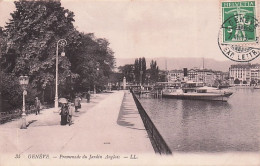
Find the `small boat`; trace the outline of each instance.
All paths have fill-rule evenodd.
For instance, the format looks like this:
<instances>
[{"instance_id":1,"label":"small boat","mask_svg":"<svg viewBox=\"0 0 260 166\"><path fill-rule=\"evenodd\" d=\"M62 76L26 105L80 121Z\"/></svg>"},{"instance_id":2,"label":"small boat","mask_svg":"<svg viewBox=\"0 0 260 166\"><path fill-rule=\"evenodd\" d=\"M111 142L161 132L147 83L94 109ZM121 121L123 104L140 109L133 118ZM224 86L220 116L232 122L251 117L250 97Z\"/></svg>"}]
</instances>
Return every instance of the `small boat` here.
<instances>
[{"instance_id":1,"label":"small boat","mask_svg":"<svg viewBox=\"0 0 260 166\"><path fill-rule=\"evenodd\" d=\"M204 100L217 101L221 101L226 102L228 99L233 93L231 92L227 89L222 89L211 87L205 86L199 87L195 87L196 83L187 83L186 86L180 87L176 89L177 88L165 88L162 92L162 97L169 98L183 99L194 100Z\"/></svg>"}]
</instances>

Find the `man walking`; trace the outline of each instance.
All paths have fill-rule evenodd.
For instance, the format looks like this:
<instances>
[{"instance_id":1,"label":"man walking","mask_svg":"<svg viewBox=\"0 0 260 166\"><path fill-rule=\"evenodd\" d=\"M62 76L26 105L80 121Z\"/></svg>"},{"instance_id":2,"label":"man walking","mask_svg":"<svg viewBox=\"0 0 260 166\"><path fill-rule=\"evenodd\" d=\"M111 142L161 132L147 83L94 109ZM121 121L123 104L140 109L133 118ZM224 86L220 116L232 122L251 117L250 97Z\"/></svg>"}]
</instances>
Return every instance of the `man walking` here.
<instances>
[{"instance_id":1,"label":"man walking","mask_svg":"<svg viewBox=\"0 0 260 166\"><path fill-rule=\"evenodd\" d=\"M80 112L78 110L80 107L80 99L77 95L74 101L75 108L75 112Z\"/></svg>"},{"instance_id":2,"label":"man walking","mask_svg":"<svg viewBox=\"0 0 260 166\"><path fill-rule=\"evenodd\" d=\"M88 104L90 101L90 92L88 90L86 94L87 102Z\"/></svg>"},{"instance_id":3,"label":"man walking","mask_svg":"<svg viewBox=\"0 0 260 166\"><path fill-rule=\"evenodd\" d=\"M41 104L39 99L38 98L37 96L35 99L35 103L36 115L40 113L40 106Z\"/></svg>"}]
</instances>

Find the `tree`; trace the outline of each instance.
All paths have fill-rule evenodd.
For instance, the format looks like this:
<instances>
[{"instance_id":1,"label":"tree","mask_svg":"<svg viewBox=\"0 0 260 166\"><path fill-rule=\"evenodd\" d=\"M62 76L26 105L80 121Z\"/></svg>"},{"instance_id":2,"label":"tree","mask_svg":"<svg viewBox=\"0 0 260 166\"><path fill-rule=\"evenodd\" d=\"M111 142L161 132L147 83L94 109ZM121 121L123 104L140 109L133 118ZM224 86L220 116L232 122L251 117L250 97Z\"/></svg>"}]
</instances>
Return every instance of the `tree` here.
<instances>
[{"instance_id":1,"label":"tree","mask_svg":"<svg viewBox=\"0 0 260 166\"><path fill-rule=\"evenodd\" d=\"M142 83L144 83L146 78L146 69L147 71L146 64L146 59L143 57L141 60L141 67L142 65L141 69L143 73L142 74Z\"/></svg>"},{"instance_id":2,"label":"tree","mask_svg":"<svg viewBox=\"0 0 260 166\"><path fill-rule=\"evenodd\" d=\"M71 63L71 71L81 76L73 79L75 91L86 91L92 89L94 85L97 86L102 87L107 84L110 73L111 74L114 67L114 53L109 47L109 42L105 39L95 38L94 34L86 34L78 32L75 32L74 36L76 41L67 51L68 53L68 57Z\"/></svg>"},{"instance_id":3,"label":"tree","mask_svg":"<svg viewBox=\"0 0 260 166\"><path fill-rule=\"evenodd\" d=\"M123 76L126 77L126 81L129 82L133 82L134 80L134 65L132 64L127 64L123 66L119 66L118 68L121 73L123 73Z\"/></svg>"},{"instance_id":4,"label":"tree","mask_svg":"<svg viewBox=\"0 0 260 166\"><path fill-rule=\"evenodd\" d=\"M157 62L153 60L152 60L150 64L150 70L151 68L150 73L150 81L153 83L157 82L159 78L159 67L157 66Z\"/></svg>"},{"instance_id":5,"label":"tree","mask_svg":"<svg viewBox=\"0 0 260 166\"><path fill-rule=\"evenodd\" d=\"M46 87L46 86L53 87L55 75L55 58L57 41L62 38L66 39L69 37L70 31L74 30L73 23L72 25L74 15L73 12L64 9L61 5L59 1L25 1L21 0L16 2L15 1L16 10L11 14L12 18L5 28L6 40L8 42L12 45L5 48L7 53L2 56L7 59L3 66L7 72L16 74L14 76L28 75L33 88L36 88L41 94ZM59 83L62 87L67 76L72 74L69 69L71 65L67 57L59 58Z\"/></svg>"},{"instance_id":6,"label":"tree","mask_svg":"<svg viewBox=\"0 0 260 166\"><path fill-rule=\"evenodd\" d=\"M255 80L251 80L250 85L251 87L251 85L255 85L256 83L256 81Z\"/></svg>"},{"instance_id":7,"label":"tree","mask_svg":"<svg viewBox=\"0 0 260 166\"><path fill-rule=\"evenodd\" d=\"M166 82L167 80L167 71L159 70L158 79L159 82Z\"/></svg>"},{"instance_id":8,"label":"tree","mask_svg":"<svg viewBox=\"0 0 260 166\"><path fill-rule=\"evenodd\" d=\"M240 84L240 81L237 77L234 81L234 84Z\"/></svg>"},{"instance_id":9,"label":"tree","mask_svg":"<svg viewBox=\"0 0 260 166\"><path fill-rule=\"evenodd\" d=\"M2 68L0 68L0 93L1 91L0 96L0 108L2 108L3 110L2 99L2 74L3 76ZM2 42L3 44L2 38L3 40L3 33L1 25L0 28L0 48L2 48ZM2 53L0 49L0 62L2 62ZM0 65L1 67L1 63Z\"/></svg>"},{"instance_id":10,"label":"tree","mask_svg":"<svg viewBox=\"0 0 260 166\"><path fill-rule=\"evenodd\" d=\"M66 39L67 43L65 47L59 47L59 78L59 94L62 96L74 93L78 91L85 90L93 85L102 86L106 83L109 76L114 66L114 53L109 47L109 42L105 39L101 38L97 38L92 34L86 34L78 32L73 25L74 17L74 13L62 7L60 1L47 0L45 1L30 1L20 0L15 2L16 10L11 15L12 17L3 31L4 44L1 45L1 51L3 59L1 66L5 73L12 76L17 79L20 75L28 75L30 79L30 84L29 93L36 93L33 95L47 95L49 99L53 102L54 95L56 63L56 53L57 41L60 39ZM66 52L66 57L60 57L62 51ZM11 96L14 94L8 94Z\"/></svg>"},{"instance_id":11,"label":"tree","mask_svg":"<svg viewBox=\"0 0 260 166\"><path fill-rule=\"evenodd\" d=\"M143 58L135 59L134 68L134 72L136 83L140 83L141 84L145 82L146 74L146 61L144 57Z\"/></svg>"},{"instance_id":12,"label":"tree","mask_svg":"<svg viewBox=\"0 0 260 166\"><path fill-rule=\"evenodd\" d=\"M18 81L18 78L13 74L6 74L2 72L1 75L1 85L2 89L1 90L1 94L4 99L9 101L9 105L10 103L14 109L15 108L22 104L22 99L21 101L22 95L22 91Z\"/></svg>"},{"instance_id":13,"label":"tree","mask_svg":"<svg viewBox=\"0 0 260 166\"><path fill-rule=\"evenodd\" d=\"M139 63L138 59L135 59L134 66L134 70L135 82L136 84L140 82L140 76Z\"/></svg>"}]
</instances>

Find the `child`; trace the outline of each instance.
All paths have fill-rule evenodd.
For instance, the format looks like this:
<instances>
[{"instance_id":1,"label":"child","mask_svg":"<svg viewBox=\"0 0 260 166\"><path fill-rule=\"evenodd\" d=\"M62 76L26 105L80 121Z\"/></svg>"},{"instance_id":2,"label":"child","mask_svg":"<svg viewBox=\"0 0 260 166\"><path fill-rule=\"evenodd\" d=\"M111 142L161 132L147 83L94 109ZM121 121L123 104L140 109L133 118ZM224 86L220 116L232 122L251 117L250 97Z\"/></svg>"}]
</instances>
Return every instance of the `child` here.
<instances>
[{"instance_id":1,"label":"child","mask_svg":"<svg viewBox=\"0 0 260 166\"><path fill-rule=\"evenodd\" d=\"M74 103L70 103L69 109L68 120L69 125L73 124L72 123L72 117L74 109Z\"/></svg>"}]
</instances>

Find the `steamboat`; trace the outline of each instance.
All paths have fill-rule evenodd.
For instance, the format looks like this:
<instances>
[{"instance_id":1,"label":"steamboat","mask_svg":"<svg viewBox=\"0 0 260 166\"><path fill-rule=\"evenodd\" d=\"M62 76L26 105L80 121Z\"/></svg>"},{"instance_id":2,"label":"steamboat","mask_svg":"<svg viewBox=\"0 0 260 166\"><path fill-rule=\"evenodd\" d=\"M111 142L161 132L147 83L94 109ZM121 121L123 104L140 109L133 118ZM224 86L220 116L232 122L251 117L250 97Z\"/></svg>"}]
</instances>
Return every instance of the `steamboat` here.
<instances>
[{"instance_id":1,"label":"steamboat","mask_svg":"<svg viewBox=\"0 0 260 166\"><path fill-rule=\"evenodd\" d=\"M192 100L204 100L217 101L221 101L226 102L228 99L233 93L228 90L230 89L222 89L213 87L203 86L203 83L191 82L186 82L182 84L181 85L181 86L166 87L163 89L162 90L162 97L167 98L185 99Z\"/></svg>"}]
</instances>

